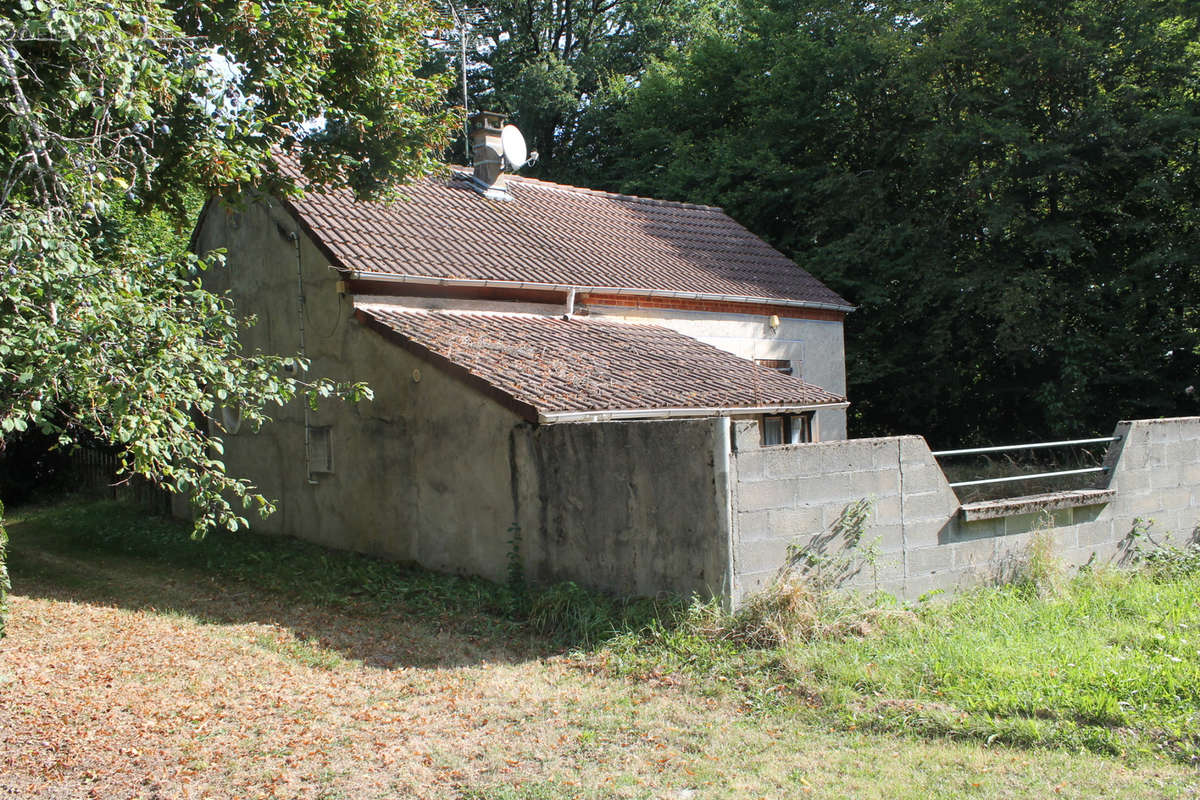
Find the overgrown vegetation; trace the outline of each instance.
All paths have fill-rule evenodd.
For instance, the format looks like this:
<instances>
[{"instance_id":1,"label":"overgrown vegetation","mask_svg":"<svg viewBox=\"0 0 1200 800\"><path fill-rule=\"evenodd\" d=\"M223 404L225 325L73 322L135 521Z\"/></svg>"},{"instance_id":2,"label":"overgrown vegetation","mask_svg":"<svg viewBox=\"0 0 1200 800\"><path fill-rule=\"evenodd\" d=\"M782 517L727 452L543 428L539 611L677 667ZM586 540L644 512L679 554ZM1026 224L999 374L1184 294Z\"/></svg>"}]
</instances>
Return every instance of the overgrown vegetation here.
<instances>
[{"instance_id":1,"label":"overgrown vegetation","mask_svg":"<svg viewBox=\"0 0 1200 800\"><path fill-rule=\"evenodd\" d=\"M880 597L871 602L849 595L819 592L793 579L782 579L732 617L714 617L711 609L694 609L677 627L618 637L596 655L603 664L624 674L643 675L676 672L720 692L732 686L752 709L769 710L806 703L816 715L855 727L1031 746L1125 755L1158 753L1186 763L1200 763L1200 561L1196 546L1148 550L1140 570L1084 570L1072 577L1051 554L1048 537L1035 537L1024 569L1011 584L969 592L946 604L899 604Z\"/></svg>"},{"instance_id":2,"label":"overgrown vegetation","mask_svg":"<svg viewBox=\"0 0 1200 800\"><path fill-rule=\"evenodd\" d=\"M1196 545L1168 546L1144 524L1134 534L1137 567L1129 570L1085 569L1071 576L1054 557L1046 538L1035 538L1022 571L1006 586L978 589L945 603L908 603L829 590L793 570L731 615L714 602L629 601L606 597L570 583L547 587L528 584L521 600L513 597L513 572L507 584L455 577L285 539L217 533L200 543L183 536L178 523L111 502L70 504L20 513L21 537L55 537L78 553L105 552L211 572L234 592L248 586L323 607L392 612L507 638L529 636L535 647L572 651L571 664L591 672L685 690L735 705L767 724L777 715L843 730L866 730L1044 749L1082 750L1134 759L1157 755L1183 763L1200 763L1200 555ZM303 638L274 640L263 645L313 669L338 669L342 658Z\"/></svg>"},{"instance_id":3,"label":"overgrown vegetation","mask_svg":"<svg viewBox=\"0 0 1200 800\"><path fill-rule=\"evenodd\" d=\"M337 607L364 606L369 610L399 609L418 616L469 618L479 627L517 632L525 625L555 646L589 647L619 632L640 629L651 619L671 617L682 605L681 601L618 598L588 590L569 582L549 586L527 585L518 558L510 558L508 582L499 585L479 578L442 575L416 566L330 549L289 538L215 531L200 540L187 536L187 526L171 518L149 515L137 506L108 501L80 501L18 512L26 535L53 535L78 552L92 550L134 556L149 561L196 568L217 574L232 587L239 584L283 594L312 605Z\"/></svg>"}]
</instances>

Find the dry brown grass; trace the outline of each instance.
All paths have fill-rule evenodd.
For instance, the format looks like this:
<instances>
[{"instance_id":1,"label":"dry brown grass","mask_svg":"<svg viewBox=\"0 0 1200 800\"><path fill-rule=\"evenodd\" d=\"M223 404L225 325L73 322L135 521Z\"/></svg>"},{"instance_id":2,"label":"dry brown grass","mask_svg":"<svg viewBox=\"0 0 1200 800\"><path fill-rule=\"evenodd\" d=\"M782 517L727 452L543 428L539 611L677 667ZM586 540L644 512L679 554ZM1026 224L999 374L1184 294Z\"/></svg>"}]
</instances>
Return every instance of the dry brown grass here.
<instances>
[{"instance_id":1,"label":"dry brown grass","mask_svg":"<svg viewBox=\"0 0 1200 800\"><path fill-rule=\"evenodd\" d=\"M915 622L916 616L907 609L882 607L861 601L854 596L820 589L796 570L783 573L764 591L751 597L744 607L731 617L714 619L715 635L757 648L770 648L819 639L872 635L883 625Z\"/></svg>"},{"instance_id":2,"label":"dry brown grass","mask_svg":"<svg viewBox=\"0 0 1200 800\"><path fill-rule=\"evenodd\" d=\"M225 586L209 575L111 555L72 556L23 538L20 524L13 525L15 597L9 638L0 643L0 798L354 798L661 798L1018 796L1131 797L1185 796L1196 783L1189 771L1164 764L1125 765L1092 756L1025 752L829 729L800 714L747 715L735 698L670 681L632 682L581 669L570 655L547 653L537 640L467 632L454 621L311 607L242 586Z\"/></svg>"}]
</instances>

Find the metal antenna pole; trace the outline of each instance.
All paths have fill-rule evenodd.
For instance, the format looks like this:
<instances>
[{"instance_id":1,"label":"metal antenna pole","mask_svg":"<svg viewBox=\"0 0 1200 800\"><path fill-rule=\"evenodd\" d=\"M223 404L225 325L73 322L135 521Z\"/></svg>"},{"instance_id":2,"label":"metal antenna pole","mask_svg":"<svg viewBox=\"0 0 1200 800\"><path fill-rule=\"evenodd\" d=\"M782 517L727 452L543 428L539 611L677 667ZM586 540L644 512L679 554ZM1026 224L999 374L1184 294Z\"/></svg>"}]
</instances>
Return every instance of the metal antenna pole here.
<instances>
[{"instance_id":1,"label":"metal antenna pole","mask_svg":"<svg viewBox=\"0 0 1200 800\"><path fill-rule=\"evenodd\" d=\"M469 103L467 69L467 30L464 6L464 14L460 16L452 1L449 5L460 33L460 59L462 79L462 89L464 116L464 147L466 159L466 164L470 165L472 161L469 124Z\"/></svg>"}]
</instances>

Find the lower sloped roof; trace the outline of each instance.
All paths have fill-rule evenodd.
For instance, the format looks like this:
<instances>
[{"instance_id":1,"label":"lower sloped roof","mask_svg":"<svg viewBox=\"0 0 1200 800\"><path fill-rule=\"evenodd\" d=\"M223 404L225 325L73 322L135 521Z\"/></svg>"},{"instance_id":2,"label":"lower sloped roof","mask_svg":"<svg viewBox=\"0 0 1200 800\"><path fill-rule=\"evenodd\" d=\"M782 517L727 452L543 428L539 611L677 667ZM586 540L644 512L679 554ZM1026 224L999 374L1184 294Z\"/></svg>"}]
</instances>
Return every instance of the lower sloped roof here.
<instances>
[{"instance_id":1,"label":"lower sloped roof","mask_svg":"<svg viewBox=\"0 0 1200 800\"><path fill-rule=\"evenodd\" d=\"M588 318L481 312L416 310L382 303L359 302L355 308L360 319L396 342L473 380L530 419L541 422L655 416L654 412L674 411L681 416L707 416L723 413L800 410L846 402L843 397L721 350L667 328Z\"/></svg>"}]
</instances>

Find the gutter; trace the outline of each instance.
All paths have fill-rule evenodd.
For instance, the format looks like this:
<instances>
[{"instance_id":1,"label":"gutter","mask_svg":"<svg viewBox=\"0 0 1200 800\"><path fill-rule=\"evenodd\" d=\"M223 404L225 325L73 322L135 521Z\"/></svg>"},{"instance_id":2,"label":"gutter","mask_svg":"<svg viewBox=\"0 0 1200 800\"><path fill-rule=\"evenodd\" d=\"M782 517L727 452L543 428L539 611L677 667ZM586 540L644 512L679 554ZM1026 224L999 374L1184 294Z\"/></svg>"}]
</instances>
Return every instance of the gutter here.
<instances>
[{"instance_id":1,"label":"gutter","mask_svg":"<svg viewBox=\"0 0 1200 800\"><path fill-rule=\"evenodd\" d=\"M437 286L481 288L503 288L563 292L616 294L643 297L666 297L670 298L771 305L829 310L847 313L857 310L854 306L751 296L624 287L588 286L536 282L434 277L350 270L349 278L357 280Z\"/></svg>"},{"instance_id":2,"label":"gutter","mask_svg":"<svg viewBox=\"0 0 1200 800\"><path fill-rule=\"evenodd\" d=\"M847 401L831 403L798 405L794 404L748 407L667 408L659 409L625 409L590 411L538 412L538 423L543 424L578 422L597 422L621 420L690 419L724 416L806 412L824 409L846 409L851 404Z\"/></svg>"}]
</instances>

